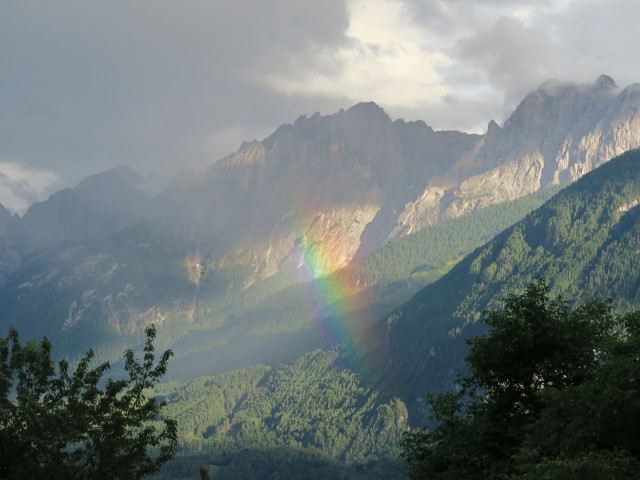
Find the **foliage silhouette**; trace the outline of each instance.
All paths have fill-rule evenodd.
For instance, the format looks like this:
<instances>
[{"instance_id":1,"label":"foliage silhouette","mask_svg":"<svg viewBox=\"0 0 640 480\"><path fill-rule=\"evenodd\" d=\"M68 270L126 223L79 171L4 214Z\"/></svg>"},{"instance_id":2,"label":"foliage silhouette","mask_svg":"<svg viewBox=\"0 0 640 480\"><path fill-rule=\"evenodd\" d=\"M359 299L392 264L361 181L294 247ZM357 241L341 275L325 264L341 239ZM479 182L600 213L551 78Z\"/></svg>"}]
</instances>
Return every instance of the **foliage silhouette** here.
<instances>
[{"instance_id":1,"label":"foliage silhouette","mask_svg":"<svg viewBox=\"0 0 640 480\"><path fill-rule=\"evenodd\" d=\"M428 401L438 425L432 432L425 429L406 433L402 445L410 478L457 479L508 479L637 478L640 467L640 361L638 354L640 343L640 311L619 315L613 312L612 302L594 301L573 309L563 298L549 300L546 280L539 279L519 295L508 295L503 311L484 312L484 321L491 329L487 334L467 340L471 348L467 357L469 375L459 378L457 392L429 396Z\"/></svg>"},{"instance_id":2,"label":"foliage silhouette","mask_svg":"<svg viewBox=\"0 0 640 480\"><path fill-rule=\"evenodd\" d=\"M175 420L163 419L161 429L156 421L164 404L145 394L165 374L171 351L165 351L156 363L153 342L156 335L155 327L151 325L145 329L146 337L142 360L138 362L131 348L124 353L124 368L129 378L103 381L103 377L111 365L105 362L95 368L90 368L93 351L89 350L71 374L68 361L62 360L56 366L51 357L52 346L46 338L38 343L31 340L22 345L17 331L11 328L6 338L0 338L0 478L131 479L138 479L154 473L173 456L177 440L177 426Z\"/></svg>"}]
</instances>

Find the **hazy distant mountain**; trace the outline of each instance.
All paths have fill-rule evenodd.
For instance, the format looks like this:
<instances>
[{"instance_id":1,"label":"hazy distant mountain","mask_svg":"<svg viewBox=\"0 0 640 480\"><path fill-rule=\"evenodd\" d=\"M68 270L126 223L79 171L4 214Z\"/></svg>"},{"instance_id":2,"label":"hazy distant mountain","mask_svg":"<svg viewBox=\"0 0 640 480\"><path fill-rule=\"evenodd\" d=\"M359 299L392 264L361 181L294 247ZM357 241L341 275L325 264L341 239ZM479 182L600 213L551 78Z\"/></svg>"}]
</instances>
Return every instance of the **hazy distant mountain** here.
<instances>
[{"instance_id":1,"label":"hazy distant mountain","mask_svg":"<svg viewBox=\"0 0 640 480\"><path fill-rule=\"evenodd\" d=\"M32 205L18 223L18 234L23 252L28 252L66 240L81 240L91 238L99 238L138 221L147 205L150 196L138 188L142 179L140 175L128 166L122 166L86 178L73 188L60 191L50 196L48 200Z\"/></svg>"},{"instance_id":2,"label":"hazy distant mountain","mask_svg":"<svg viewBox=\"0 0 640 480\"><path fill-rule=\"evenodd\" d=\"M8 276L19 267L21 258L19 249L20 247L15 240L14 236L15 228L18 218L16 215L12 215L4 206L0 204L0 286L4 285Z\"/></svg>"},{"instance_id":3,"label":"hazy distant mountain","mask_svg":"<svg viewBox=\"0 0 640 480\"><path fill-rule=\"evenodd\" d=\"M122 166L86 178L74 188L62 190L50 196L48 200L32 205L22 217L10 215L7 210L0 206L0 286L4 285L7 277L18 268L23 258L33 251L54 245L63 241L74 241L103 237L138 221L147 207L150 196L139 188L141 176L128 166Z\"/></svg>"}]
</instances>

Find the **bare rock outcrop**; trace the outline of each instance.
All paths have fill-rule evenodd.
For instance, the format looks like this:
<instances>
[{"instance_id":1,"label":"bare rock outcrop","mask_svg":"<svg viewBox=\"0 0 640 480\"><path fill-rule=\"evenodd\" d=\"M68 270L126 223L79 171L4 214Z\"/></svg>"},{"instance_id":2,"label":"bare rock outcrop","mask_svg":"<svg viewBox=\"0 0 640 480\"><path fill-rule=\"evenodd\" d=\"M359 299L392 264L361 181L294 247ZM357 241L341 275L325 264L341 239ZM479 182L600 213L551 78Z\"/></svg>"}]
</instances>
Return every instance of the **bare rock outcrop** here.
<instances>
[{"instance_id":1,"label":"bare rock outcrop","mask_svg":"<svg viewBox=\"0 0 640 480\"><path fill-rule=\"evenodd\" d=\"M370 102L327 116L300 117L293 125L283 125L263 141L246 143L234 154L199 173L188 173L179 178L158 197L153 215L172 223L207 262L220 263L231 254L235 259L252 265L255 271L248 282L273 274L285 265L294 251L303 249L308 258L314 257L313 275L323 274L346 265L358 254L372 250L384 242L395 224L398 214L432 178L444 174L481 136L455 132L435 132L423 122L392 121L380 107Z\"/></svg>"},{"instance_id":2,"label":"bare rock outcrop","mask_svg":"<svg viewBox=\"0 0 640 480\"><path fill-rule=\"evenodd\" d=\"M437 179L431 182L415 200L406 204L391 234L391 238L409 233L446 218L455 217L488 205L514 199L533 192L550 184L571 182L627 150L640 147L640 85L634 84L620 91L611 77L602 75L593 84L578 84L549 81L526 97L501 128L494 121L489 124L487 132L470 153L461 157L445 175L449 183L439 183ZM458 179L452 186L451 179Z\"/></svg>"}]
</instances>

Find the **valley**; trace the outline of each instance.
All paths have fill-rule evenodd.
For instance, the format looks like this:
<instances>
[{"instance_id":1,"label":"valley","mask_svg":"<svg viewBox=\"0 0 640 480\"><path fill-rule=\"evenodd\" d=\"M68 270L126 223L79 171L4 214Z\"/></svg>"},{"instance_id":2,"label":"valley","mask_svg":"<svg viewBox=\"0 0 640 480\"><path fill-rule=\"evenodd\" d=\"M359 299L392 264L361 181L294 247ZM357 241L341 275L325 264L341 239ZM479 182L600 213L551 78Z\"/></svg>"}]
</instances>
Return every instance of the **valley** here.
<instances>
[{"instance_id":1,"label":"valley","mask_svg":"<svg viewBox=\"0 0 640 480\"><path fill-rule=\"evenodd\" d=\"M149 322L158 326L158 348L174 350L165 381L154 393L167 402L166 414L179 422L179 453L157 478L191 478L201 464L217 479L251 477L278 464L296 479L301 465L316 478L404 478L399 446L404 432L428 423L424 394L450 390L464 368L465 338L483 333L482 311L499 308L501 300L541 277L547 278L551 293L578 303L612 297L619 312L640 306L640 150L640 85L619 89L609 76L588 84L547 82L527 95L501 127L492 121L483 135L434 130L423 122L394 121L375 103L363 103L331 115L302 116L261 141L245 142L237 151L202 171L182 172L156 197L141 192L137 173L126 166L98 174L31 207L22 217L0 210L0 329L17 328L23 338L49 338L56 356L75 362L90 347L99 361L116 361L128 346L139 344Z\"/></svg>"}]
</instances>

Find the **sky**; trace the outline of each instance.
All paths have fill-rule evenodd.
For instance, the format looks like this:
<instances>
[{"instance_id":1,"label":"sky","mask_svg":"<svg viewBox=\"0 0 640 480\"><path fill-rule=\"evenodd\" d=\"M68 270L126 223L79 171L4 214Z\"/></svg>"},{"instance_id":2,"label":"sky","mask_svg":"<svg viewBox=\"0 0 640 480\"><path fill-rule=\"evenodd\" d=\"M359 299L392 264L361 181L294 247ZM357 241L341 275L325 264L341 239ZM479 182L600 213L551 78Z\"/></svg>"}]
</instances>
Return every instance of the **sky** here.
<instances>
[{"instance_id":1,"label":"sky","mask_svg":"<svg viewBox=\"0 0 640 480\"><path fill-rule=\"evenodd\" d=\"M502 123L526 94L548 79L592 83L601 73L611 76L621 88L640 80L640 37L637 33L640 4L637 0L90 0L0 0L0 203L18 213L57 190L75 185L84 177L126 163L146 177L150 188L161 188L181 169L200 169L235 151L244 140L263 139L283 123L292 123L299 115L331 114L362 101L375 101L394 119L423 120L436 130L453 129L483 134L490 119Z\"/></svg>"}]
</instances>

